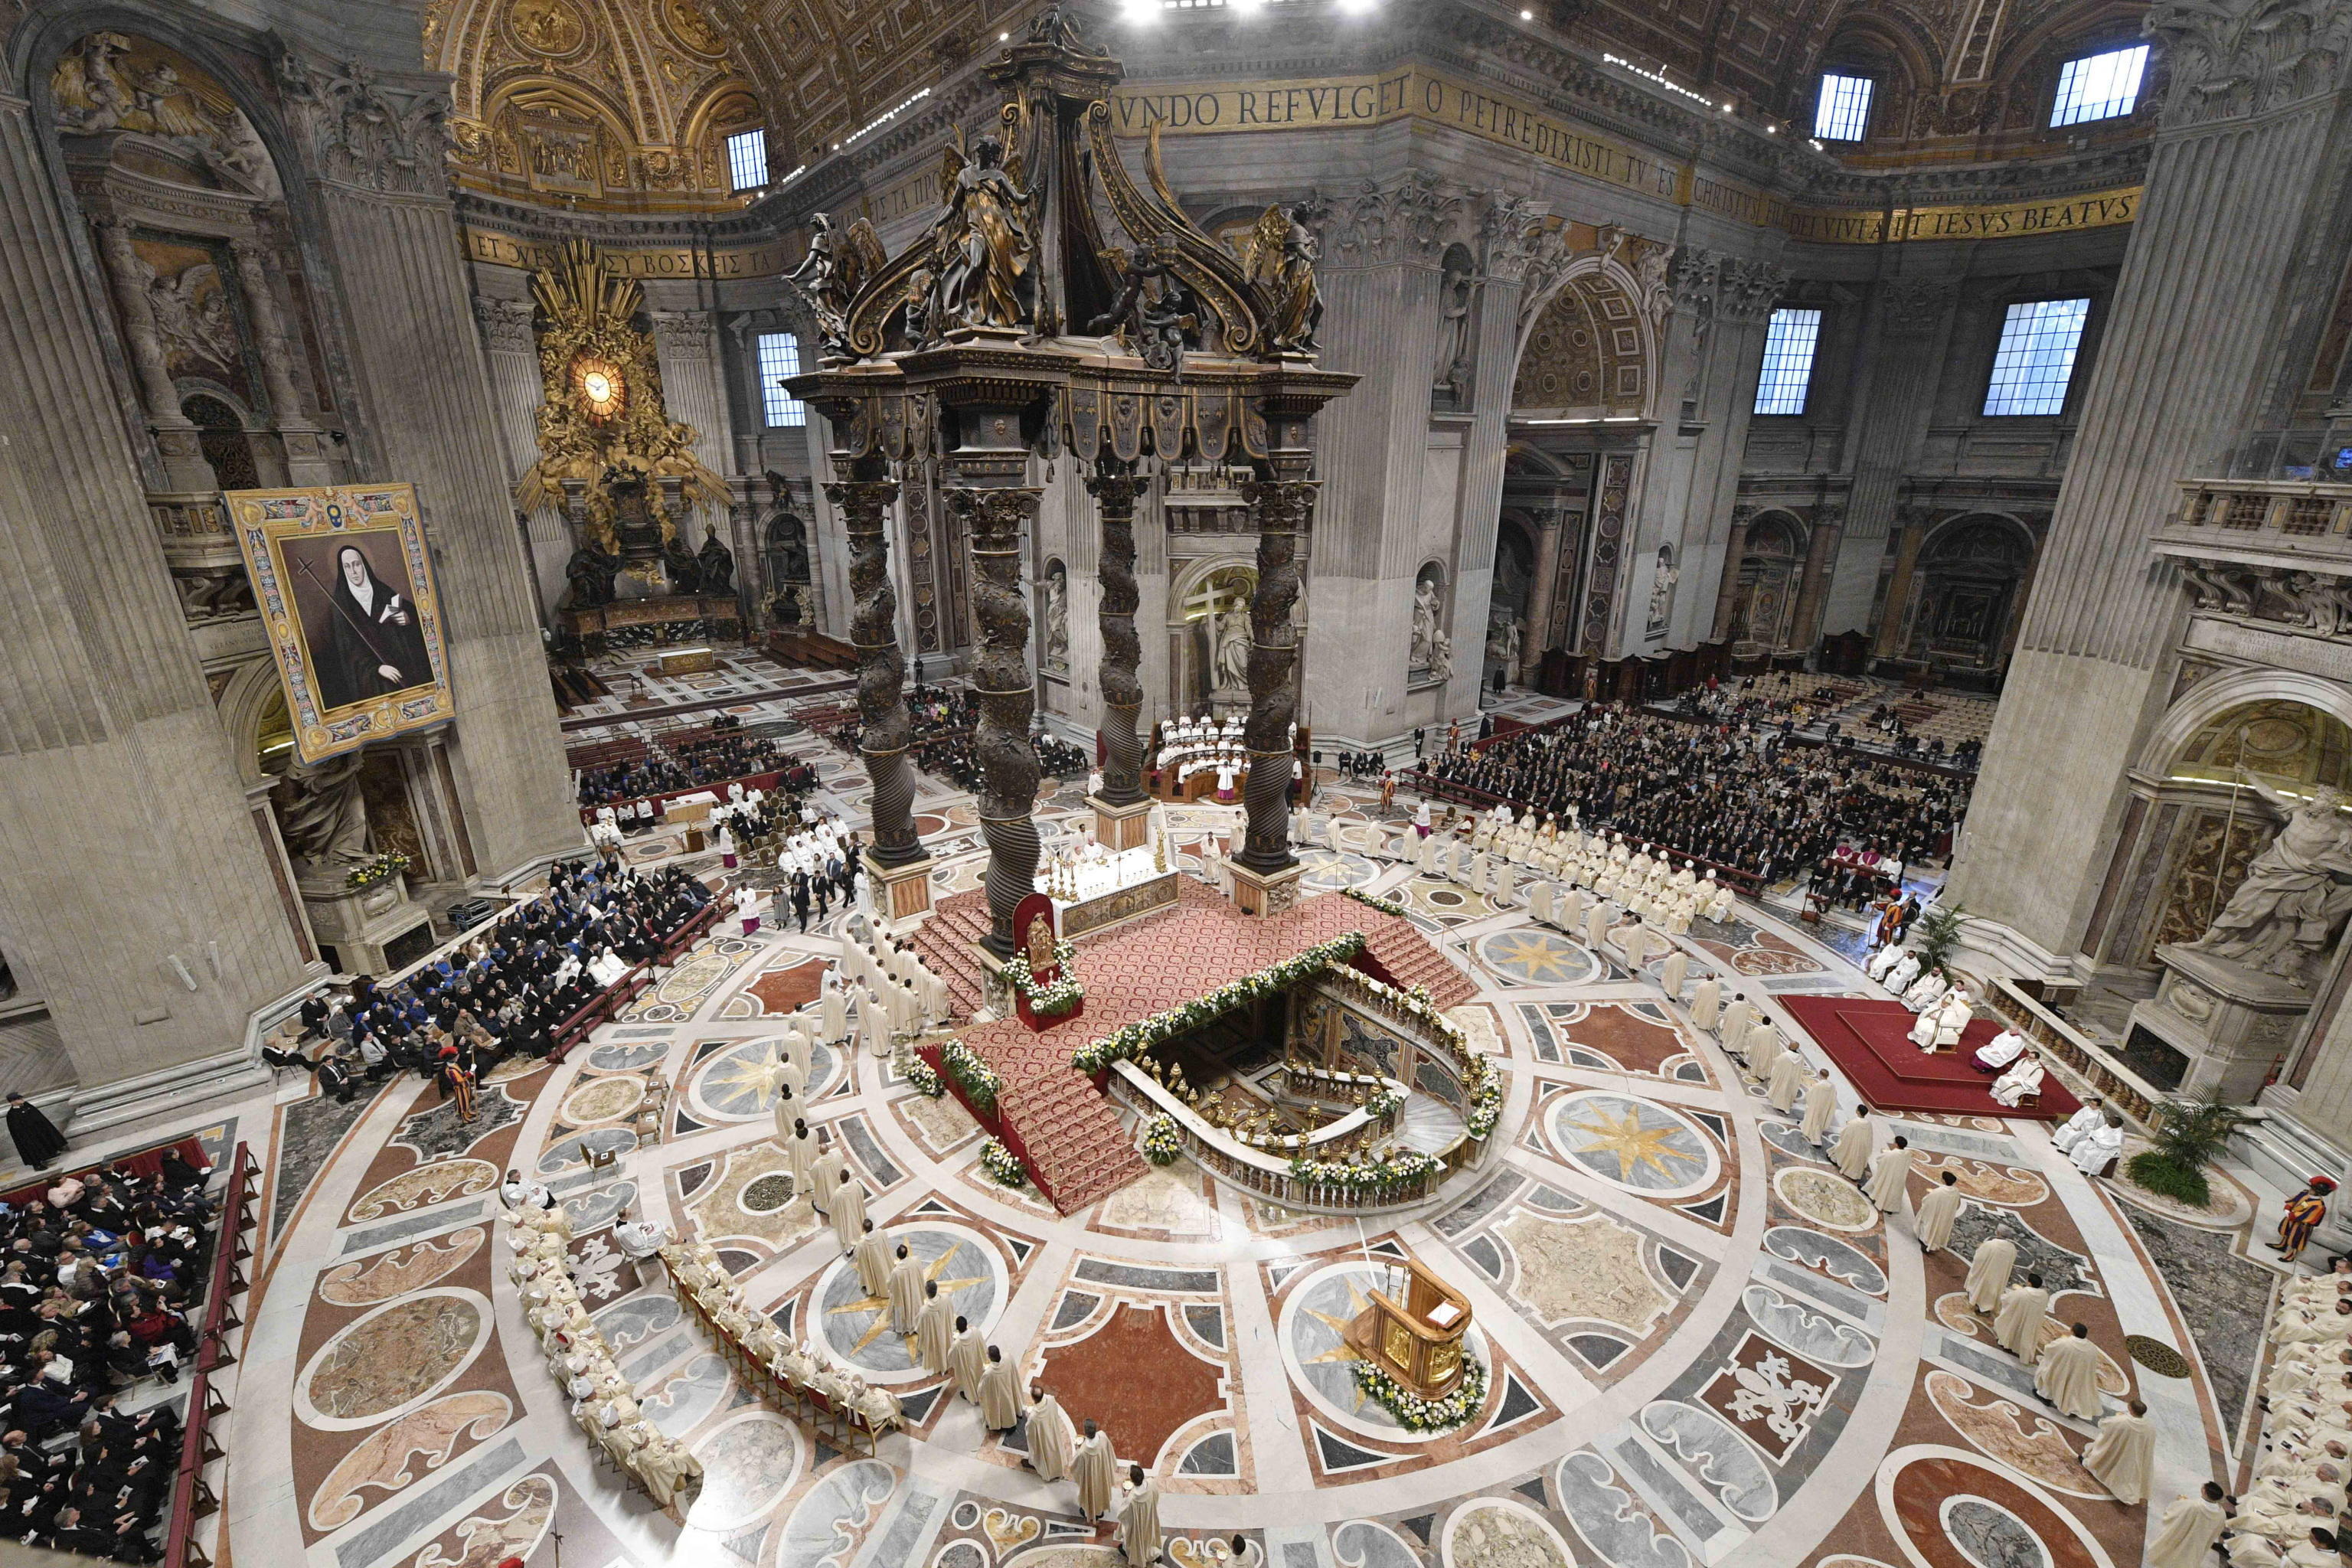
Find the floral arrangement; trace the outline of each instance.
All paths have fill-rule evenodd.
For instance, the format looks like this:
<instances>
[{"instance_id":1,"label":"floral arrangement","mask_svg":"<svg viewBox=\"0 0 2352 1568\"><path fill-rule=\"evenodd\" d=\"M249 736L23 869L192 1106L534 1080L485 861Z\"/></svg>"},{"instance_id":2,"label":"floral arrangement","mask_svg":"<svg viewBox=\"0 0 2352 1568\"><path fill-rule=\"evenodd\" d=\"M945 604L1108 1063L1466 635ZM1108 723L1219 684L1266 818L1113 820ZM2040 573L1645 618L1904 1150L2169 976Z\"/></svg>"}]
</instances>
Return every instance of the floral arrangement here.
<instances>
[{"instance_id":1,"label":"floral arrangement","mask_svg":"<svg viewBox=\"0 0 2352 1568\"><path fill-rule=\"evenodd\" d=\"M1127 1026L1110 1035L1094 1038L1073 1052L1073 1066L1092 1076L1117 1061L1139 1056L1168 1039L1199 1027L1234 1007L1281 991L1314 973L1353 958L1365 948L1366 937L1359 931L1339 935L1272 966L1233 982L1202 997Z\"/></svg>"},{"instance_id":2,"label":"floral arrangement","mask_svg":"<svg viewBox=\"0 0 2352 1568\"><path fill-rule=\"evenodd\" d=\"M950 1037L940 1047L940 1067L946 1076L954 1081L978 1113L993 1118L1001 1082L996 1073L957 1037Z\"/></svg>"},{"instance_id":3,"label":"floral arrangement","mask_svg":"<svg viewBox=\"0 0 2352 1568\"><path fill-rule=\"evenodd\" d=\"M1381 898L1352 888L1340 889L1345 895L1385 914L1401 918L1408 917L1408 911L1405 906L1399 902Z\"/></svg>"},{"instance_id":4,"label":"floral arrangement","mask_svg":"<svg viewBox=\"0 0 2352 1568\"><path fill-rule=\"evenodd\" d=\"M907 1080L918 1093L928 1099L938 1100L943 1096L945 1086L940 1076L929 1065L919 1058L914 1058L909 1061L905 1074Z\"/></svg>"},{"instance_id":5,"label":"floral arrangement","mask_svg":"<svg viewBox=\"0 0 2352 1568\"><path fill-rule=\"evenodd\" d=\"M1059 1016L1075 1009L1086 994L1075 968L1075 943L1057 937L1054 943L1054 961L1059 977L1041 987L1034 979L1025 951L1018 948L1003 967L1003 977L1028 1004L1031 1012L1041 1017Z\"/></svg>"},{"instance_id":6,"label":"floral arrangement","mask_svg":"<svg viewBox=\"0 0 2352 1568\"><path fill-rule=\"evenodd\" d=\"M1377 1121L1391 1116L1402 1110L1406 1100L1405 1090L1392 1087L1378 1089L1361 1102L1361 1108L1369 1118Z\"/></svg>"},{"instance_id":7,"label":"floral arrangement","mask_svg":"<svg viewBox=\"0 0 2352 1568\"><path fill-rule=\"evenodd\" d=\"M346 887L353 890L364 889L391 879L409 868L412 861L404 854L394 851L375 856L350 870L346 877Z\"/></svg>"},{"instance_id":8,"label":"floral arrangement","mask_svg":"<svg viewBox=\"0 0 2352 1568\"><path fill-rule=\"evenodd\" d=\"M1335 1187L1359 1194L1378 1194L1414 1183L1444 1170L1444 1162L1432 1154L1410 1149L1397 1149L1373 1159L1344 1162L1322 1161L1295 1157L1289 1169L1293 1179L1314 1185Z\"/></svg>"},{"instance_id":9,"label":"floral arrangement","mask_svg":"<svg viewBox=\"0 0 2352 1568\"><path fill-rule=\"evenodd\" d=\"M1024 1187L1027 1183L1027 1173L1021 1161L1014 1156L1007 1147L993 1136L983 1138L980 1150L980 1164L989 1177L1003 1185L1012 1188Z\"/></svg>"},{"instance_id":10,"label":"floral arrangement","mask_svg":"<svg viewBox=\"0 0 2352 1568\"><path fill-rule=\"evenodd\" d=\"M1482 1407L1487 1386L1486 1368L1465 1350L1463 1376L1452 1393L1437 1400L1426 1400L1402 1386L1374 1363L1360 1359L1353 1363L1352 1371L1359 1388L1392 1415L1408 1431L1440 1432L1463 1425Z\"/></svg>"},{"instance_id":11,"label":"floral arrangement","mask_svg":"<svg viewBox=\"0 0 2352 1568\"><path fill-rule=\"evenodd\" d=\"M1168 1113L1158 1113L1145 1119L1142 1127L1140 1148L1145 1158L1155 1166L1163 1166L1173 1163L1182 1152L1182 1142L1175 1119Z\"/></svg>"},{"instance_id":12,"label":"floral arrangement","mask_svg":"<svg viewBox=\"0 0 2352 1568\"><path fill-rule=\"evenodd\" d=\"M1465 1121L1468 1135L1482 1141L1492 1133L1499 1119L1503 1102L1503 1084L1491 1058L1480 1053L1465 1053L1465 1085L1468 1098L1468 1111Z\"/></svg>"}]
</instances>

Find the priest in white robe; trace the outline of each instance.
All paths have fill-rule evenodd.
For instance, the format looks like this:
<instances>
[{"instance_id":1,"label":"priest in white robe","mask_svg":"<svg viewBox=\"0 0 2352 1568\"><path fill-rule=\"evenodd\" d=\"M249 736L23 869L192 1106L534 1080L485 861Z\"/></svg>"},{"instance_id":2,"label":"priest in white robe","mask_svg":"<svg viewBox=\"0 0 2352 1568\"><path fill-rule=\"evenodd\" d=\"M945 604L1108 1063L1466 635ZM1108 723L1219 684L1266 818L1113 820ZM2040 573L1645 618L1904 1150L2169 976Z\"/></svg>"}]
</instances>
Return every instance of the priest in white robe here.
<instances>
[{"instance_id":1,"label":"priest in white robe","mask_svg":"<svg viewBox=\"0 0 2352 1568\"><path fill-rule=\"evenodd\" d=\"M2122 1152L2125 1142L2125 1130L2121 1116L2113 1110L2105 1112L2101 1122L2074 1141L2067 1155L2077 1169L2089 1175L2105 1175Z\"/></svg>"},{"instance_id":2,"label":"priest in white robe","mask_svg":"<svg viewBox=\"0 0 2352 1568\"><path fill-rule=\"evenodd\" d=\"M2226 1494L2219 1484L2208 1481L2198 1494L2181 1496L2168 1506L2147 1549L2146 1568L2206 1568L2207 1560L2228 1519L2221 1501Z\"/></svg>"},{"instance_id":3,"label":"priest in white robe","mask_svg":"<svg viewBox=\"0 0 2352 1568\"><path fill-rule=\"evenodd\" d=\"M2025 1051L2030 1042L2024 1035L2012 1028L2004 1028L1972 1055L1972 1061L1979 1070L1996 1073L2005 1070Z\"/></svg>"},{"instance_id":4,"label":"priest in white robe","mask_svg":"<svg viewBox=\"0 0 2352 1568\"><path fill-rule=\"evenodd\" d=\"M1853 1118L1845 1124L1832 1150L1832 1160L1848 1179L1860 1183L1869 1173L1875 1150L1877 1131L1866 1104L1857 1104Z\"/></svg>"},{"instance_id":5,"label":"priest in white robe","mask_svg":"<svg viewBox=\"0 0 2352 1568\"><path fill-rule=\"evenodd\" d=\"M2038 1272L2029 1272L2025 1283L2013 1285L2002 1293L1993 1326L1995 1339L2027 1366L2032 1366L2042 1355L2042 1333L2050 1298Z\"/></svg>"},{"instance_id":6,"label":"priest in white robe","mask_svg":"<svg viewBox=\"0 0 2352 1568\"><path fill-rule=\"evenodd\" d=\"M1085 1436L1076 1452L1072 1466L1081 1516L1090 1521L1100 1518L1110 1507L1115 1488L1115 1462L1108 1436L1090 1419L1085 1423Z\"/></svg>"},{"instance_id":7,"label":"priest in white robe","mask_svg":"<svg viewBox=\"0 0 2352 1568\"><path fill-rule=\"evenodd\" d=\"M1025 1431L1031 1467L1043 1481L1057 1481L1068 1475L1076 1452L1076 1435L1068 1416L1051 1391L1033 1383L1030 1391L1033 1401L1027 1415Z\"/></svg>"},{"instance_id":8,"label":"priest in white robe","mask_svg":"<svg viewBox=\"0 0 2352 1568\"><path fill-rule=\"evenodd\" d=\"M2147 1419L2146 1404L2134 1399L2126 1411L2111 1416L2100 1424L2096 1436L2082 1455L2080 1462L2119 1502L2134 1506L2146 1500L2151 1480L2156 1434ZM2093 1377L2095 1393L2095 1369Z\"/></svg>"},{"instance_id":9,"label":"priest in white robe","mask_svg":"<svg viewBox=\"0 0 2352 1568\"><path fill-rule=\"evenodd\" d=\"M1905 1137L1898 1135L1893 1141L1890 1148L1876 1157L1872 1163L1870 1177L1864 1187L1865 1194L1882 1213L1890 1215L1901 1211L1906 1204L1907 1182L1915 1157Z\"/></svg>"},{"instance_id":10,"label":"priest in white robe","mask_svg":"<svg viewBox=\"0 0 2352 1568\"><path fill-rule=\"evenodd\" d=\"M1915 1232L1923 1253L1931 1253L1948 1247L1958 1218L1966 1206L1966 1195L1959 1187L1955 1173L1947 1170L1941 1173L1939 1184L1917 1205L1915 1219Z\"/></svg>"},{"instance_id":11,"label":"priest in white robe","mask_svg":"<svg viewBox=\"0 0 2352 1568\"><path fill-rule=\"evenodd\" d=\"M1774 1109L1785 1115L1793 1110L1799 1094L1804 1088L1807 1073L1803 1058L1794 1050L1784 1050L1773 1066L1768 1083L1768 1100Z\"/></svg>"},{"instance_id":12,"label":"priest in white robe","mask_svg":"<svg viewBox=\"0 0 2352 1568\"><path fill-rule=\"evenodd\" d=\"M1817 1146L1822 1144L1827 1133L1835 1110L1836 1089L1830 1069L1823 1068L1807 1089L1803 1119L1799 1131L1808 1142Z\"/></svg>"},{"instance_id":13,"label":"priest in white robe","mask_svg":"<svg viewBox=\"0 0 2352 1568\"><path fill-rule=\"evenodd\" d=\"M2037 1056L2026 1054L1994 1082L1990 1092L1992 1100L2004 1107L2017 1108L2029 1100L2038 1100L2047 1070Z\"/></svg>"},{"instance_id":14,"label":"priest in white robe","mask_svg":"<svg viewBox=\"0 0 2352 1568\"><path fill-rule=\"evenodd\" d=\"M2075 1323L2070 1335L2053 1342L2036 1361L2035 1388L2038 1394L2063 1413L2078 1420L2096 1420L2102 1405L2097 1379L2102 1358L2098 1348L2089 1340L2087 1324Z\"/></svg>"},{"instance_id":15,"label":"priest in white robe","mask_svg":"<svg viewBox=\"0 0 2352 1568\"><path fill-rule=\"evenodd\" d=\"M1129 1466L1130 1489L1119 1508L1118 1533L1122 1556L1129 1568L1150 1568L1159 1560L1164 1540L1159 1518L1160 1493L1156 1484L1149 1480L1140 1464Z\"/></svg>"},{"instance_id":16,"label":"priest in white robe","mask_svg":"<svg viewBox=\"0 0 2352 1568\"><path fill-rule=\"evenodd\" d=\"M1973 1310L1981 1316L1993 1314L2008 1287L2017 1257L2014 1242L1996 1237L1979 1244L1963 1285Z\"/></svg>"}]
</instances>

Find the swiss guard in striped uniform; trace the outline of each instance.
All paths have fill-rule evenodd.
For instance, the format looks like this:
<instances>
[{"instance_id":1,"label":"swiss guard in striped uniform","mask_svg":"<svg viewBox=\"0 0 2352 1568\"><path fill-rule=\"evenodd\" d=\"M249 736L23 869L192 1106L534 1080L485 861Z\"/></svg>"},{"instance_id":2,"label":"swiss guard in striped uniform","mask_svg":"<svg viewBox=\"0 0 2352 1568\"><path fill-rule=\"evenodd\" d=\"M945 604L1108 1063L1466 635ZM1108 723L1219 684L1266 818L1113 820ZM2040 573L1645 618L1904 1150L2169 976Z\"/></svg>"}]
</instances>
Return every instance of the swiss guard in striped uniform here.
<instances>
[{"instance_id":1,"label":"swiss guard in striped uniform","mask_svg":"<svg viewBox=\"0 0 2352 1568\"><path fill-rule=\"evenodd\" d=\"M2313 1175L2304 1189L2287 1200L2277 1243L2272 1246L2287 1263L2294 1261L2327 1214L2326 1198L2336 1189L2336 1181L2325 1175Z\"/></svg>"}]
</instances>

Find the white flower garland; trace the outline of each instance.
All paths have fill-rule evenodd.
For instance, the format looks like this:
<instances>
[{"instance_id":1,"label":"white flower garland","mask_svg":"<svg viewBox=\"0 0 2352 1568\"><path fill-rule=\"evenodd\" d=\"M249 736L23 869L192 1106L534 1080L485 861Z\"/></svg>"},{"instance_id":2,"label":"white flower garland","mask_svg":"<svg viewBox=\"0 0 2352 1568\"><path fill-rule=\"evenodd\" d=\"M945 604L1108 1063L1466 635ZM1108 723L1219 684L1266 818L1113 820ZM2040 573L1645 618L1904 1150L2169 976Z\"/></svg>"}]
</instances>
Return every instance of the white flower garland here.
<instances>
[{"instance_id":1,"label":"white flower garland","mask_svg":"<svg viewBox=\"0 0 2352 1568\"><path fill-rule=\"evenodd\" d=\"M1027 1001L1031 1012L1039 1017L1057 1016L1074 1010L1086 994L1075 968L1075 943L1057 937L1054 943L1054 959L1060 974L1055 981L1041 987L1036 984L1025 950L1017 950L1004 964L1002 973L1006 982Z\"/></svg>"},{"instance_id":2,"label":"white flower garland","mask_svg":"<svg viewBox=\"0 0 2352 1568\"><path fill-rule=\"evenodd\" d=\"M1383 1191L1411 1184L1444 1170L1444 1161L1419 1150L1395 1150L1375 1159L1338 1162L1294 1157L1289 1173L1297 1181L1360 1194Z\"/></svg>"},{"instance_id":3,"label":"white flower garland","mask_svg":"<svg viewBox=\"0 0 2352 1568\"><path fill-rule=\"evenodd\" d=\"M1377 1121L1394 1114L1402 1110L1407 1098L1403 1090L1392 1088L1377 1090L1361 1102L1361 1108L1370 1119Z\"/></svg>"},{"instance_id":4,"label":"white flower garland","mask_svg":"<svg viewBox=\"0 0 2352 1568\"><path fill-rule=\"evenodd\" d=\"M1175 1118L1168 1113L1159 1113L1147 1118L1143 1122L1140 1143L1141 1153L1154 1166L1164 1166L1172 1163L1183 1152L1183 1144Z\"/></svg>"},{"instance_id":5,"label":"white flower garland","mask_svg":"<svg viewBox=\"0 0 2352 1568\"><path fill-rule=\"evenodd\" d=\"M1019 1188L1027 1185L1027 1173L1022 1163L994 1136L984 1137L980 1148L979 1162L985 1173L1001 1184L1012 1188Z\"/></svg>"},{"instance_id":6,"label":"white flower garland","mask_svg":"<svg viewBox=\"0 0 2352 1568\"><path fill-rule=\"evenodd\" d=\"M1418 1432L1444 1431L1462 1425L1477 1413L1484 1402L1487 1385L1486 1368L1465 1348L1463 1378L1452 1393L1437 1400L1424 1399L1403 1387L1377 1365L1360 1359L1352 1363L1352 1371L1359 1388L1390 1412L1408 1430Z\"/></svg>"},{"instance_id":7,"label":"white flower garland","mask_svg":"<svg viewBox=\"0 0 2352 1568\"><path fill-rule=\"evenodd\" d=\"M997 1074L957 1037L950 1037L940 1047L941 1069L961 1088L975 1110L987 1116L994 1116L1001 1081Z\"/></svg>"},{"instance_id":8,"label":"white flower garland","mask_svg":"<svg viewBox=\"0 0 2352 1568\"><path fill-rule=\"evenodd\" d=\"M1401 903L1364 892L1353 888L1341 889L1342 893L1383 913L1399 918L1408 918L1408 910Z\"/></svg>"},{"instance_id":9,"label":"white flower garland","mask_svg":"<svg viewBox=\"0 0 2352 1568\"><path fill-rule=\"evenodd\" d=\"M1138 1056L1167 1039L1203 1025L1236 1006L1282 990L1310 974L1348 961L1362 951L1367 940L1361 931L1349 931L1265 969L1234 981L1201 998L1126 1026L1112 1034L1092 1039L1073 1052L1072 1064L1088 1075L1103 1071L1115 1062Z\"/></svg>"},{"instance_id":10,"label":"white flower garland","mask_svg":"<svg viewBox=\"0 0 2352 1568\"><path fill-rule=\"evenodd\" d=\"M938 1100L944 1094L945 1087L940 1076L926 1061L917 1058L909 1061L905 1077L912 1088L919 1094L928 1099Z\"/></svg>"}]
</instances>

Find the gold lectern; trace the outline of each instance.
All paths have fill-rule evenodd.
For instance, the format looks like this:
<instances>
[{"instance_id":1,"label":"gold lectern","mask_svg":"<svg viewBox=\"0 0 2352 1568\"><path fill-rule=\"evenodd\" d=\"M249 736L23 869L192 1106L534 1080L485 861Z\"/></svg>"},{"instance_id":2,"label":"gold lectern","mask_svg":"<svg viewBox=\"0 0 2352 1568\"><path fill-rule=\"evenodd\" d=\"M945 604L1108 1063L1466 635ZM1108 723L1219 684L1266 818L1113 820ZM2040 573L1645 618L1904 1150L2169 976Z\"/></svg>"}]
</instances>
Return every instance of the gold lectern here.
<instances>
[{"instance_id":1,"label":"gold lectern","mask_svg":"<svg viewBox=\"0 0 2352 1568\"><path fill-rule=\"evenodd\" d=\"M1454 1391L1464 1374L1462 1342L1472 1316L1468 1300L1412 1259L1407 1259L1408 1288L1402 1306L1381 1290L1370 1292L1370 1303L1349 1326L1345 1338L1355 1352L1424 1400L1441 1398Z\"/></svg>"}]
</instances>

